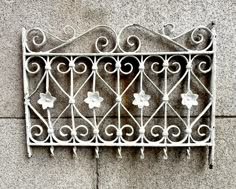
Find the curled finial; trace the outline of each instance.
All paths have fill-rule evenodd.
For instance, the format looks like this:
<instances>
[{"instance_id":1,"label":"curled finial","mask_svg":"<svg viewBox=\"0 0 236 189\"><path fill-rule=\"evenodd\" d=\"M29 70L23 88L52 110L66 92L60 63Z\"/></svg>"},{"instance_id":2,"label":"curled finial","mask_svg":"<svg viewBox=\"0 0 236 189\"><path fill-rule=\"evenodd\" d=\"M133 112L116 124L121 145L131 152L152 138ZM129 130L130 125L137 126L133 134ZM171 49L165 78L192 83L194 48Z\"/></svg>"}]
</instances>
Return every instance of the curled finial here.
<instances>
[{"instance_id":1,"label":"curled finial","mask_svg":"<svg viewBox=\"0 0 236 189\"><path fill-rule=\"evenodd\" d=\"M175 29L175 26L173 24L169 23L168 23L164 25L163 28L162 33L166 36L171 37L172 36Z\"/></svg>"},{"instance_id":2,"label":"curled finial","mask_svg":"<svg viewBox=\"0 0 236 189\"><path fill-rule=\"evenodd\" d=\"M101 47L104 48L108 46L109 45L109 41L107 37L105 36L101 36L97 38L95 42L95 47L97 52L102 53L103 52L102 49L99 48L99 44L101 44Z\"/></svg>"},{"instance_id":3,"label":"curled finial","mask_svg":"<svg viewBox=\"0 0 236 189\"><path fill-rule=\"evenodd\" d=\"M215 146L209 148L209 168L212 169L213 169L214 163L214 154L215 152L214 147Z\"/></svg>"},{"instance_id":4,"label":"curled finial","mask_svg":"<svg viewBox=\"0 0 236 189\"><path fill-rule=\"evenodd\" d=\"M144 147L141 147L140 150L141 155L140 153L140 159L144 159Z\"/></svg>"},{"instance_id":5,"label":"curled finial","mask_svg":"<svg viewBox=\"0 0 236 189\"><path fill-rule=\"evenodd\" d=\"M118 46L120 50L124 53L131 52L136 52L140 50L141 46L141 41L139 37L135 35L131 34L133 35L128 35L122 43L121 41L122 37L122 33L124 36L125 30L129 30L127 29L133 26L136 27L141 27L138 25L128 25L121 29L121 30L117 36Z\"/></svg>"},{"instance_id":6,"label":"curled finial","mask_svg":"<svg viewBox=\"0 0 236 189\"><path fill-rule=\"evenodd\" d=\"M164 154L163 159L167 160L168 159L167 148L166 146L163 150Z\"/></svg>"},{"instance_id":7,"label":"curled finial","mask_svg":"<svg viewBox=\"0 0 236 189\"><path fill-rule=\"evenodd\" d=\"M95 158L97 158L98 160L99 156L99 147L96 147L95 150Z\"/></svg>"},{"instance_id":8,"label":"curled finial","mask_svg":"<svg viewBox=\"0 0 236 189\"><path fill-rule=\"evenodd\" d=\"M117 157L118 159L122 159L121 148L122 147L118 147L118 153Z\"/></svg>"},{"instance_id":9,"label":"curled finial","mask_svg":"<svg viewBox=\"0 0 236 189\"><path fill-rule=\"evenodd\" d=\"M202 47L198 50L208 50L211 46L213 42L213 35L212 31L208 27L200 26L198 27L197 27L191 31L190 37L192 45L196 47L199 45L204 45L204 47ZM209 42L205 42L207 41L209 40ZM203 44L206 43L205 45Z\"/></svg>"},{"instance_id":10,"label":"curled finial","mask_svg":"<svg viewBox=\"0 0 236 189\"><path fill-rule=\"evenodd\" d=\"M75 145L73 148L73 158L77 158L77 147Z\"/></svg>"},{"instance_id":11,"label":"curled finial","mask_svg":"<svg viewBox=\"0 0 236 189\"><path fill-rule=\"evenodd\" d=\"M71 26L70 25L66 25L63 29L63 32L70 38L67 40L72 40L74 37L75 39L76 33L75 29Z\"/></svg>"},{"instance_id":12,"label":"curled finial","mask_svg":"<svg viewBox=\"0 0 236 189\"><path fill-rule=\"evenodd\" d=\"M187 159L190 159L191 158L191 154L190 151L191 153L191 148L189 147L188 146L187 153Z\"/></svg>"},{"instance_id":13,"label":"curled finial","mask_svg":"<svg viewBox=\"0 0 236 189\"><path fill-rule=\"evenodd\" d=\"M33 47L39 48L43 47L46 43L47 40L45 32L40 28L36 27L37 28L34 28L28 31L27 34L27 39L30 41L32 41L32 44L35 46ZM31 38L31 39L28 38L32 37Z\"/></svg>"},{"instance_id":14,"label":"curled finial","mask_svg":"<svg viewBox=\"0 0 236 189\"><path fill-rule=\"evenodd\" d=\"M54 157L55 153L54 155L54 146L51 146L50 149L50 153L51 157Z\"/></svg>"},{"instance_id":15,"label":"curled finial","mask_svg":"<svg viewBox=\"0 0 236 189\"><path fill-rule=\"evenodd\" d=\"M28 158L31 158L32 156L32 149L29 145L27 148Z\"/></svg>"},{"instance_id":16,"label":"curled finial","mask_svg":"<svg viewBox=\"0 0 236 189\"><path fill-rule=\"evenodd\" d=\"M206 26L210 29L211 30L215 27L216 23L217 22L213 21L211 22Z\"/></svg>"}]
</instances>

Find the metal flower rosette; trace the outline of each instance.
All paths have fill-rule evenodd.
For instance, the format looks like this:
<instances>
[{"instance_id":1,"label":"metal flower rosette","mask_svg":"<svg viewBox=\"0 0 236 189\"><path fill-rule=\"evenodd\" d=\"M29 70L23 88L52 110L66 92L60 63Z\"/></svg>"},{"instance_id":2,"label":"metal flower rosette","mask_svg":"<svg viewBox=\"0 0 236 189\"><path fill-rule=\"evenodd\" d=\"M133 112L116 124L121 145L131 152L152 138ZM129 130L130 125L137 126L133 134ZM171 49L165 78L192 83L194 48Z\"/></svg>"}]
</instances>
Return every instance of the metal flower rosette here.
<instances>
[{"instance_id":1,"label":"metal flower rosette","mask_svg":"<svg viewBox=\"0 0 236 189\"><path fill-rule=\"evenodd\" d=\"M215 32L213 24L197 27L184 32L180 35L174 35L174 28L173 24L166 24L161 32L155 32L138 25L130 25L125 27L118 33L108 26L103 25L95 27L84 33L77 35L74 29L70 26L64 27L64 34L58 37L40 28L35 28L28 30L23 28L22 35L23 57L23 72L27 146L28 156L32 157L32 146L48 146L53 157L56 146L67 146L72 147L72 151L75 157L80 146L91 146L95 148L95 157L99 158L99 147L110 146L117 148L118 158L122 158L122 147L140 147L140 157L144 159L144 149L148 147L158 147L163 148L163 158L168 159L168 147L182 147L186 149L187 158L190 158L191 148L196 147L209 147L209 162L211 167L214 161L215 133L215 50L216 46L215 37Z\"/></svg>"}]
</instances>

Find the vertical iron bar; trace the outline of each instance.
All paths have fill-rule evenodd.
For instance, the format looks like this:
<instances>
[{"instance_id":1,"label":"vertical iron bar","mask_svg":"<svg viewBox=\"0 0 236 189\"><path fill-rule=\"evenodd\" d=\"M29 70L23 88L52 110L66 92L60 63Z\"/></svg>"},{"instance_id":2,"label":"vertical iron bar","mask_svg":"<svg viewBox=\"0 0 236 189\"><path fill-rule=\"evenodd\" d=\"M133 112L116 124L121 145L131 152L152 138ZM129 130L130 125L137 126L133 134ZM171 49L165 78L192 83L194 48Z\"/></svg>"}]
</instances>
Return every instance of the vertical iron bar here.
<instances>
[{"instance_id":1,"label":"vertical iron bar","mask_svg":"<svg viewBox=\"0 0 236 189\"><path fill-rule=\"evenodd\" d=\"M167 130L167 107L168 99L167 84L168 84L167 81L167 74L169 63L167 59L167 55L165 55L163 66L164 66L164 98L163 96L165 104L164 105L164 132L163 134L165 138L164 141L165 144L167 144L168 133ZM165 147L164 150L164 159L168 159L167 151L167 147Z\"/></svg>"},{"instance_id":2,"label":"vertical iron bar","mask_svg":"<svg viewBox=\"0 0 236 189\"><path fill-rule=\"evenodd\" d=\"M74 95L74 69L73 71L75 64L74 66L74 61L72 56L71 55L69 64L70 74L70 98L69 100L71 112L72 131L71 133L73 142L74 144L76 143L75 138L76 134L77 134L75 129L75 125L74 108L74 102L75 104ZM73 156L76 157L77 157L77 148L75 145L73 148Z\"/></svg>"},{"instance_id":3,"label":"vertical iron bar","mask_svg":"<svg viewBox=\"0 0 236 189\"><path fill-rule=\"evenodd\" d=\"M140 131L141 137L141 143L144 143L144 129L145 129L143 125L143 111L144 107L143 106L140 110L140 129L141 133ZM143 77L144 67L144 63L143 56L141 56L140 69L139 68L140 74L140 92L143 91ZM144 159L144 147L141 147L141 154L140 158L143 159Z\"/></svg>"},{"instance_id":4,"label":"vertical iron bar","mask_svg":"<svg viewBox=\"0 0 236 189\"><path fill-rule=\"evenodd\" d=\"M24 104L25 110L26 128L26 137L27 149L27 153L29 158L32 157L32 149L29 144L30 142L29 136L30 132L31 123L30 118L30 111L28 105L30 99L29 98L29 83L27 75L26 66L26 55L25 57L26 50L25 43L27 43L26 33L27 33L25 28L23 28L22 31L22 50L23 56L23 78L24 96Z\"/></svg>"},{"instance_id":5,"label":"vertical iron bar","mask_svg":"<svg viewBox=\"0 0 236 189\"><path fill-rule=\"evenodd\" d=\"M187 92L191 91L191 74L192 64L191 55L189 55L187 64L186 68L188 73L187 90ZM188 108L187 119L187 129L188 133L187 131L188 139L187 137L188 143L189 145L190 143L190 133L191 133L190 131L192 130L191 125L191 108ZM190 149L191 151L190 147L188 147L187 152L187 158L190 159Z\"/></svg>"},{"instance_id":6,"label":"vertical iron bar","mask_svg":"<svg viewBox=\"0 0 236 189\"><path fill-rule=\"evenodd\" d=\"M121 87L120 84L120 74L121 64L119 56L117 56L117 61L115 66L117 71L117 97L116 97L118 112L117 111L118 115L118 123L117 130L119 134L121 133L122 135L121 128L121 102L120 87ZM118 147L118 158L122 158L121 151L121 147ZM118 144L121 144L121 137L123 136L119 136L118 134Z\"/></svg>"},{"instance_id":7,"label":"vertical iron bar","mask_svg":"<svg viewBox=\"0 0 236 189\"><path fill-rule=\"evenodd\" d=\"M98 66L97 68L97 63L96 56L94 56L93 69L92 67L93 74L93 78L92 91L95 92L96 90L96 77ZM93 109L93 115L94 123L94 127L96 131L94 132L96 136L95 141L96 144L98 144L98 129L96 117L96 111L94 107ZM95 148L95 157L98 158L99 158L99 148L97 145Z\"/></svg>"},{"instance_id":8,"label":"vertical iron bar","mask_svg":"<svg viewBox=\"0 0 236 189\"><path fill-rule=\"evenodd\" d=\"M48 124L48 132L51 145L53 142L53 132L54 132L53 130L51 118L51 113L49 108L47 108ZM45 69L46 73L46 93L50 92L49 91L49 76L50 78L49 74L51 67L49 59L49 56L47 56L45 68L47 69ZM53 144L50 148L50 152L52 157L54 156L54 148Z\"/></svg>"},{"instance_id":9,"label":"vertical iron bar","mask_svg":"<svg viewBox=\"0 0 236 189\"><path fill-rule=\"evenodd\" d=\"M213 36L213 53L212 68L211 83L212 99L212 103L211 120L211 141L212 145L209 149L209 168L212 169L214 164L214 160L215 146L215 112L216 90L216 33L214 25L214 23L212 24L213 26L212 30Z\"/></svg>"}]
</instances>

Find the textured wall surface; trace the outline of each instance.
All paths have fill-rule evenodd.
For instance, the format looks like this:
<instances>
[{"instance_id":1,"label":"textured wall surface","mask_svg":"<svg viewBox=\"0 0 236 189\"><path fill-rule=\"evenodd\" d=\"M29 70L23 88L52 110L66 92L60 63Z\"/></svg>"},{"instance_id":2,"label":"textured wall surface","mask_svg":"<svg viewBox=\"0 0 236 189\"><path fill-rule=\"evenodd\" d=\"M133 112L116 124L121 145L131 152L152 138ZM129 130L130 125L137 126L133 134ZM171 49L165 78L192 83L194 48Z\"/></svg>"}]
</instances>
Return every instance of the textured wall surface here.
<instances>
[{"instance_id":1,"label":"textured wall surface","mask_svg":"<svg viewBox=\"0 0 236 189\"><path fill-rule=\"evenodd\" d=\"M150 0L115 1L105 0L90 1L80 0L51 1L8 0L0 0L0 53L1 57L0 64L1 71L0 78L0 131L1 135L0 156L0 188L20 188L24 189L31 188L149 188L205 188L221 188L232 189L236 188L236 94L236 82L235 49L236 39L235 35L236 27L235 19L236 15L236 0L164 0L160 1ZM123 160L116 160L114 150L107 148L102 149L101 157L97 161L93 156L93 151L89 148L81 148L78 152L78 159L71 158L71 149L61 148L56 150L56 157L51 159L46 148L35 148L33 157L29 160L26 155L24 111L23 106L22 63L21 42L21 31L22 27L29 29L35 27L40 27L59 36L64 25L70 25L76 28L77 32L81 33L98 24L106 24L118 31L127 24L136 23L157 31L166 23L175 23L177 34L198 25L205 25L215 20L218 41L217 48L217 104L216 113L217 117L216 124L216 162L213 170L208 169L206 153L201 149L193 149L191 161L186 159L185 152L180 149L170 150L169 159L164 161L157 149L149 149L145 150L146 155L144 160L140 160L137 149L123 149Z\"/></svg>"}]
</instances>

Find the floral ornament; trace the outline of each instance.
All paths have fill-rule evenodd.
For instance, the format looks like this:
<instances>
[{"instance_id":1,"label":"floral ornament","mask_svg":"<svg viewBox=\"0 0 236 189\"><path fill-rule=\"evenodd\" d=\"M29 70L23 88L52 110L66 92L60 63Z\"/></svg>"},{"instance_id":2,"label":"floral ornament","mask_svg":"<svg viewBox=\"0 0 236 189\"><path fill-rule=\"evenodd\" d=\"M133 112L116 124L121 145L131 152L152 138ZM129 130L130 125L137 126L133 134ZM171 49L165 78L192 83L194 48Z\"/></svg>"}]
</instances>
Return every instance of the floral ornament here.
<instances>
[{"instance_id":1,"label":"floral ornament","mask_svg":"<svg viewBox=\"0 0 236 189\"><path fill-rule=\"evenodd\" d=\"M93 92L88 92L87 94L87 98L83 101L88 104L90 109L92 109L96 107L99 108L101 105L101 103L104 99L103 98L99 96L99 92L97 91Z\"/></svg>"},{"instance_id":2,"label":"floral ornament","mask_svg":"<svg viewBox=\"0 0 236 189\"><path fill-rule=\"evenodd\" d=\"M140 107L140 109L143 108L145 106L149 106L149 104L148 100L151 98L150 95L146 95L144 91L142 90L141 89L140 93L134 93L133 95L135 99L133 101L133 105L137 105L139 109Z\"/></svg>"},{"instance_id":3,"label":"floral ornament","mask_svg":"<svg viewBox=\"0 0 236 189\"><path fill-rule=\"evenodd\" d=\"M186 106L187 106L188 110L189 109L193 106L197 106L198 104L197 100L198 96L197 94L193 94L191 90L187 90L189 91L187 93L181 94L182 100L182 104Z\"/></svg>"},{"instance_id":4,"label":"floral ornament","mask_svg":"<svg viewBox=\"0 0 236 189\"><path fill-rule=\"evenodd\" d=\"M52 108L54 107L54 103L56 99L56 98L52 96L50 92L45 92L47 93L40 93L40 99L36 102L41 105L42 105L42 107L43 109Z\"/></svg>"}]
</instances>

